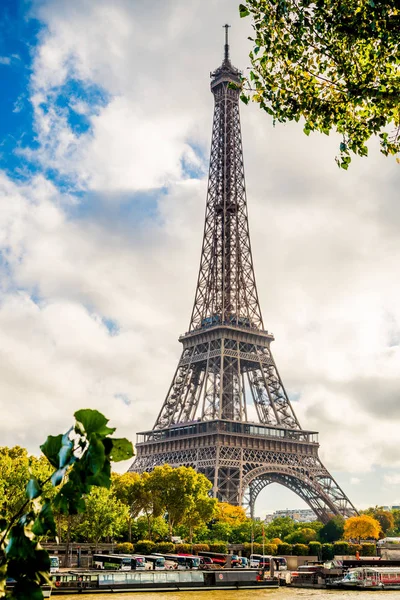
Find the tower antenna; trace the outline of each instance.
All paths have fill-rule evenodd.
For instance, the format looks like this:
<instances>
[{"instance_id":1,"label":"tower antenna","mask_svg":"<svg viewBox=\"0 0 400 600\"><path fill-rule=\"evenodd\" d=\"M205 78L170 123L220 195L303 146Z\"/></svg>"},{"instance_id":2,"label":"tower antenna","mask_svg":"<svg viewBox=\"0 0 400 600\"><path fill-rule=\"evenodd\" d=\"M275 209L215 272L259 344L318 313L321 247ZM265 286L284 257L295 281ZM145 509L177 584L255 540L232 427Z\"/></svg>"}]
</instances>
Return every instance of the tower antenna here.
<instances>
[{"instance_id":1,"label":"tower antenna","mask_svg":"<svg viewBox=\"0 0 400 600\"><path fill-rule=\"evenodd\" d=\"M225 28L225 37L224 56L224 60L227 61L229 60L229 49L228 34L228 30L230 27L230 25L229 24L225 24L223 27Z\"/></svg>"}]
</instances>

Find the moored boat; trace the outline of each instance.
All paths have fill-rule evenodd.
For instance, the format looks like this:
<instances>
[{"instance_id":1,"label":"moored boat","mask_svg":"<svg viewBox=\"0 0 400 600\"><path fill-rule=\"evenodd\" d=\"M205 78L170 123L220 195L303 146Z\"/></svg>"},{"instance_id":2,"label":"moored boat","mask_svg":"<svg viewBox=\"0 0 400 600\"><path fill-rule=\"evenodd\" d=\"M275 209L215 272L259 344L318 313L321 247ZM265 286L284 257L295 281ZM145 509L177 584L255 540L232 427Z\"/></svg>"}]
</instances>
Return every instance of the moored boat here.
<instances>
[{"instance_id":1,"label":"moored boat","mask_svg":"<svg viewBox=\"0 0 400 600\"><path fill-rule=\"evenodd\" d=\"M361 566L353 569L350 569L344 577L332 583L331 587L335 587L355 589L361 589L400 590L400 567L383 567Z\"/></svg>"},{"instance_id":2,"label":"moored boat","mask_svg":"<svg viewBox=\"0 0 400 600\"><path fill-rule=\"evenodd\" d=\"M53 595L64 595L78 593L134 592L177 591L192 591L227 589L252 589L275 588L279 587L278 579L267 577L264 573L250 570L229 570L202 571L198 570L148 571L88 571L84 572L74 571L52 574Z\"/></svg>"}]
</instances>

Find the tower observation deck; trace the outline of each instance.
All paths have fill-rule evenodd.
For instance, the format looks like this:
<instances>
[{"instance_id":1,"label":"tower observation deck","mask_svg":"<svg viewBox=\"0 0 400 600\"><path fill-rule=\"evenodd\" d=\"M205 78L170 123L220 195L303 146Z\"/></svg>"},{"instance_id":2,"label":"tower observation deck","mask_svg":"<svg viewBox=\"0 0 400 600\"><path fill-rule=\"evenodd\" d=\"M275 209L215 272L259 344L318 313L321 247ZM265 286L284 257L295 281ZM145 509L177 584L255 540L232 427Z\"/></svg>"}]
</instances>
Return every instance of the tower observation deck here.
<instances>
[{"instance_id":1,"label":"tower observation deck","mask_svg":"<svg viewBox=\"0 0 400 600\"><path fill-rule=\"evenodd\" d=\"M318 457L318 434L301 427L288 397L270 349L275 337L264 328L254 273L249 231L239 108L241 73L232 65L229 54L228 28L225 24L225 42L223 63L211 75L211 88L214 98L214 113L204 231L199 273L194 303L188 330L179 340L184 348L165 400L152 430L137 434L137 456L130 469L136 472L151 471L156 465L191 466L211 479L213 496L228 503L246 505L253 515L256 497L263 488L273 482L281 484L295 492L312 508L319 519L325 522L333 515L349 516L357 512L354 507ZM248 415L248 408L252 403L257 421L252 421Z\"/></svg>"}]
</instances>

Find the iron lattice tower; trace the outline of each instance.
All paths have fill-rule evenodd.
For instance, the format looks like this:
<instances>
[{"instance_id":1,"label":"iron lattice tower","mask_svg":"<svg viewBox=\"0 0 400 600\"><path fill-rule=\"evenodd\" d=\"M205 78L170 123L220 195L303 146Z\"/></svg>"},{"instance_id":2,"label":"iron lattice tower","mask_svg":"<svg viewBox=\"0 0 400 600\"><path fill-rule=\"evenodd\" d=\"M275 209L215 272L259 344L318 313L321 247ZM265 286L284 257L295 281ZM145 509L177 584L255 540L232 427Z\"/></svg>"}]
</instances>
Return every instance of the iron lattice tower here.
<instances>
[{"instance_id":1,"label":"iron lattice tower","mask_svg":"<svg viewBox=\"0 0 400 600\"><path fill-rule=\"evenodd\" d=\"M357 511L319 459L317 433L302 429L292 407L270 350L273 335L264 329L255 280L249 232L239 109L240 72L232 66L229 56L228 29L226 24L224 59L221 66L211 74L211 88L215 101L204 234L197 288L188 332L179 338L183 351L168 394L152 430L138 434L137 457L129 470L137 472L150 471L156 466L164 464L192 466L211 479L213 495L226 502L247 505L254 515L254 503L259 492L270 483L277 482L293 490L313 509L319 519L325 522L334 514L349 516ZM257 422L251 421L246 413L252 399Z\"/></svg>"}]
</instances>

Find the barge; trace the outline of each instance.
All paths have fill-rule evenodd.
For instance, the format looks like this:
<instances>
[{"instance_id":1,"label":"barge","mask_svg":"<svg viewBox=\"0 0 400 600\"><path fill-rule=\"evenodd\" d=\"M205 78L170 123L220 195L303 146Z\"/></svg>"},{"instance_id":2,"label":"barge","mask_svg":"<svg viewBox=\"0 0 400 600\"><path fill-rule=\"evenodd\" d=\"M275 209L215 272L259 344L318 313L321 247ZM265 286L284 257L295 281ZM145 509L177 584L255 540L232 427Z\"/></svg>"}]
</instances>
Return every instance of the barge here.
<instances>
[{"instance_id":1,"label":"barge","mask_svg":"<svg viewBox=\"0 0 400 600\"><path fill-rule=\"evenodd\" d=\"M74 571L59 573L51 575L53 595L64 595L82 593L93 594L97 593L134 592L151 592L219 590L254 589L279 588L279 582L277 578L269 577L266 572L254 570L224 570L202 571L198 570L134 571L88 571L84 572Z\"/></svg>"}]
</instances>

